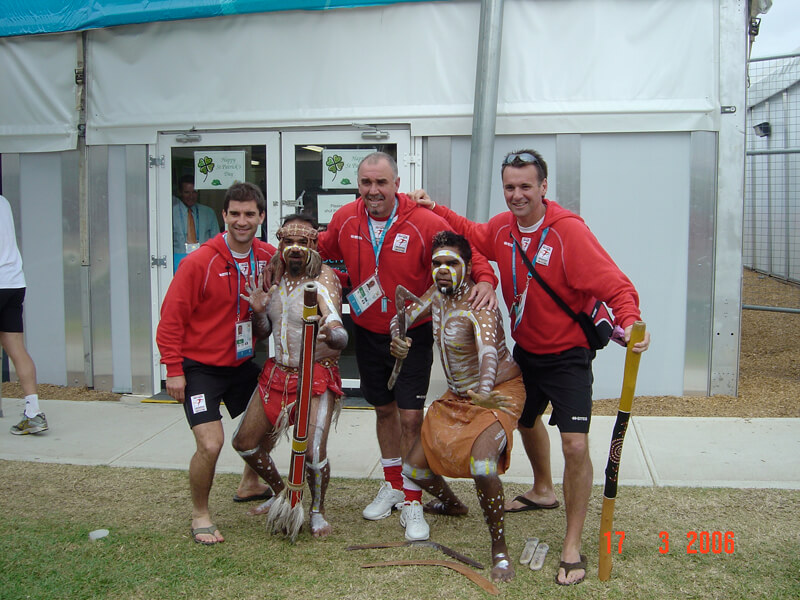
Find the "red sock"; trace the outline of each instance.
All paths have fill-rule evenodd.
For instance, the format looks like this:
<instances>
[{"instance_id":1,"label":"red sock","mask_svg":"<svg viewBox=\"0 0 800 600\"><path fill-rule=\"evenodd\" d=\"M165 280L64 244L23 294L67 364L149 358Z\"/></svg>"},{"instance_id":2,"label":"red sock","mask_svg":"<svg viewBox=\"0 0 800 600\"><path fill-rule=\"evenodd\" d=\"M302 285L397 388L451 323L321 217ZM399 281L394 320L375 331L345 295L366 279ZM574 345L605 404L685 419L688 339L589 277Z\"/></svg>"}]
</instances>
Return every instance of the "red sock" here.
<instances>
[{"instance_id":1,"label":"red sock","mask_svg":"<svg viewBox=\"0 0 800 600\"><path fill-rule=\"evenodd\" d=\"M421 502L422 496L422 489L415 490L411 490L404 487L405 501L409 503L415 501Z\"/></svg>"},{"instance_id":2,"label":"red sock","mask_svg":"<svg viewBox=\"0 0 800 600\"><path fill-rule=\"evenodd\" d=\"M385 480L390 483L393 489L403 490L402 469L401 465L395 466L384 466L383 468Z\"/></svg>"}]
</instances>

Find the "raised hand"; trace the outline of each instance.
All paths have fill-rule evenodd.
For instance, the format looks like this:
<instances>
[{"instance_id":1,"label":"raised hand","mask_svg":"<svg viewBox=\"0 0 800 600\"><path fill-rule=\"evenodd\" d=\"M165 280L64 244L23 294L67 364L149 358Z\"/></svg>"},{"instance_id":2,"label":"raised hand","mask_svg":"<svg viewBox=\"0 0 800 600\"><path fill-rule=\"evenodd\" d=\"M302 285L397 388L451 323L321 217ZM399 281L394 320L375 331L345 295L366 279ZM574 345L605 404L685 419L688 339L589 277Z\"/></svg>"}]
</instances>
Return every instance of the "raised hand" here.
<instances>
[{"instance_id":1,"label":"raised hand","mask_svg":"<svg viewBox=\"0 0 800 600\"><path fill-rule=\"evenodd\" d=\"M258 274L257 281L252 273L245 284L245 293L241 294L241 298L249 302L252 308L255 313L264 313L273 291L278 287L274 285L268 290L264 291L264 279L265 275L263 272Z\"/></svg>"}]
</instances>

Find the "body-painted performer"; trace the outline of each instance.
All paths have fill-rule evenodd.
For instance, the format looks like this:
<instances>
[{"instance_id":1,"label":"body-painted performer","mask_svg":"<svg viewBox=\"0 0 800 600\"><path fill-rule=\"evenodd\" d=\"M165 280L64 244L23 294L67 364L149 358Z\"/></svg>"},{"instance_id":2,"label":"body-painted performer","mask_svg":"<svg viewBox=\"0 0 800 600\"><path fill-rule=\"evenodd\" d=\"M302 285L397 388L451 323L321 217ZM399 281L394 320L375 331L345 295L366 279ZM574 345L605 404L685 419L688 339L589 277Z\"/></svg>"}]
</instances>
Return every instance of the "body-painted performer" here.
<instances>
[{"instance_id":1,"label":"body-painted performer","mask_svg":"<svg viewBox=\"0 0 800 600\"><path fill-rule=\"evenodd\" d=\"M171 282L163 303L156 337L162 361L167 370L166 391L183 406L196 442L196 450L190 462L189 472L192 500L192 537L197 542L208 546L225 540L210 518L208 500L218 457L224 442L224 431L221 422L220 404L222 400L232 419L244 412L258 378L259 369L253 360L254 338L250 307L240 296L253 272L260 273L275 253L275 248L255 238L258 227L264 220L265 200L260 188L250 183L236 183L227 190L222 213L228 231L211 239L184 259ZM235 498L263 497L270 489L261 483L253 470L247 466Z\"/></svg>"},{"instance_id":2,"label":"body-painted performer","mask_svg":"<svg viewBox=\"0 0 800 600\"><path fill-rule=\"evenodd\" d=\"M444 206L436 205L422 191L413 195L446 219L456 231L468 236L475 248L497 263L504 297L512 321L513 355L523 372L527 399L518 426L534 475L533 486L529 491L506 503L506 512L558 508L550 466L550 442L541 416L549 403L553 408L550 423L559 427L565 464L563 485L566 514L566 532L555 582L561 585L573 585L581 582L586 576L586 559L581 553L581 537L590 498L593 473L588 441L592 402L592 361L595 355L581 327L560 308L529 273L519 248L524 251L540 276L573 311L582 311L592 298L606 301L613 311L616 323L624 328L627 343L634 322L641 319L638 295L634 286L614 262L580 217L546 198L547 186L547 165L538 152L526 149L505 155L501 167L504 197L509 210L493 217L486 223L473 223ZM642 353L649 347L650 335L646 332L644 340L633 345L632 352Z\"/></svg>"},{"instance_id":3,"label":"body-painted performer","mask_svg":"<svg viewBox=\"0 0 800 600\"><path fill-rule=\"evenodd\" d=\"M311 280L318 283L318 301L321 323L316 347L306 464L306 472L311 495L310 529L314 537L325 537L331 533L331 527L325 517L324 500L330 474L327 452L327 442L330 426L342 395L338 358L349 340L341 319L341 283L331 267L323 265L317 252L317 231L312 219L299 215L288 216L277 233L279 241L278 251L270 264L273 286L266 292L262 282L251 281L246 291L255 315L255 324L259 333L272 334L276 356L266 362L259 378L258 386L233 439L233 446L244 459L272 488L276 496L284 489L285 485L270 455L279 436L293 423L301 348L303 285ZM260 514L269 512L274 497L250 513Z\"/></svg>"},{"instance_id":4,"label":"body-painted performer","mask_svg":"<svg viewBox=\"0 0 800 600\"><path fill-rule=\"evenodd\" d=\"M416 205L406 194L398 193L400 181L396 162L392 156L377 151L365 157L358 167L358 186L360 197L337 210L326 231L320 233L320 252L323 258L344 261L354 290L349 296L354 329L355 354L361 379L361 391L367 402L375 408L377 436L385 480L375 498L361 513L366 520L379 520L389 516L396 505L403 504L399 522L414 539L425 540L429 534L420 503L422 492L418 486L402 475L402 460L419 434L433 359L431 327L429 319L420 319L415 323L413 335L416 341L407 358L397 383L391 390L387 387L395 362L389 351L391 318L395 313L395 288L400 284L416 295L422 295L430 284L429 271L432 238L439 231L450 228L444 220ZM497 280L486 259L476 255L474 273L477 284L473 289L475 308L497 306L494 290Z\"/></svg>"},{"instance_id":5,"label":"body-painted performer","mask_svg":"<svg viewBox=\"0 0 800 600\"><path fill-rule=\"evenodd\" d=\"M490 530L493 567L491 576L494 581L509 581L514 575L504 535L504 494L499 476L509 467L513 433L525 401L525 392L520 370L508 351L499 310L472 311L468 299L474 285L470 276L472 252L466 238L449 231L442 231L434 237L432 263L434 284L420 299L406 307L407 322L432 316L434 334L448 384L449 390L429 407L421 429L421 436L405 460L403 473L439 499L426 504L425 511L453 515L465 514L468 508L458 499L442 477L473 477L486 523ZM392 322L392 355L404 359L411 342L398 336L397 317Z\"/></svg>"}]
</instances>

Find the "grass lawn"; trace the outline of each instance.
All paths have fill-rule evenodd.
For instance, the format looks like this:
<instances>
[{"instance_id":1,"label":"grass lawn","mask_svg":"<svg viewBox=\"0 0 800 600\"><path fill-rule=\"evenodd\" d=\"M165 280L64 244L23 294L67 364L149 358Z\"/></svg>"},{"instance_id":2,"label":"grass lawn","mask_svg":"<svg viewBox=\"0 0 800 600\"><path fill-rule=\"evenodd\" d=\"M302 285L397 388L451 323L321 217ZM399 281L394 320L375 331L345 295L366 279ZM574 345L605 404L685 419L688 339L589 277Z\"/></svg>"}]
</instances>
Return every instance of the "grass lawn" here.
<instances>
[{"instance_id":1,"label":"grass lawn","mask_svg":"<svg viewBox=\"0 0 800 600\"><path fill-rule=\"evenodd\" d=\"M208 547L192 543L190 535L188 480L186 472L0 461L0 526L6 538L0 557L0 598L232 599L322 598L374 599L467 599L491 597L466 578L450 569L434 566L359 568L362 564L391 560L450 559L432 548L396 548L345 552L346 545L403 540L397 514L378 522L364 522L359 513L378 488L375 481L334 479L329 489L327 513L335 534L323 541L312 540L305 528L294 544L265 532L263 518L246 516L247 506L231 502L239 476L218 474L212 493L212 510L226 543ZM513 582L499 585L501 597L510 599L557 598L742 598L800 598L800 495L799 491L621 487L617 497L614 529L626 534L618 555L619 535L612 538L614 554L611 581L597 581L598 536L602 489L594 488L584 536L584 551L590 563L586 582L566 589L553 582L564 529L564 509L507 515L507 537L517 573ZM431 538L489 566L489 537L470 481L459 481L453 486L470 508L470 514L460 518L430 517ZM517 563L525 538L534 535L552 546L543 570L535 573ZM714 546L714 532L732 532L734 547ZM111 531L107 538L90 542L88 532L102 527ZM507 497L524 491L524 485L508 485ZM689 546L688 532L708 532ZM669 552L661 554L664 544L660 532L669 533Z\"/></svg>"}]
</instances>

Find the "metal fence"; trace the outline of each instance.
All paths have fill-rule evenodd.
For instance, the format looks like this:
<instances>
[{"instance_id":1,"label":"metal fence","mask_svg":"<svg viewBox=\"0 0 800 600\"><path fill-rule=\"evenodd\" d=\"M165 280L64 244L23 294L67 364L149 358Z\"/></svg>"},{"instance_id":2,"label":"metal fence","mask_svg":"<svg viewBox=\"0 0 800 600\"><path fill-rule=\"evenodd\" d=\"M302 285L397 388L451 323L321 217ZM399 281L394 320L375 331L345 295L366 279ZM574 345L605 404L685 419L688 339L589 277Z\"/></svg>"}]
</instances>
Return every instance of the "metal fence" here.
<instances>
[{"instance_id":1,"label":"metal fence","mask_svg":"<svg viewBox=\"0 0 800 600\"><path fill-rule=\"evenodd\" d=\"M747 268L800 284L800 54L749 60L748 72L746 147L746 176L745 186L743 263Z\"/></svg>"}]
</instances>

